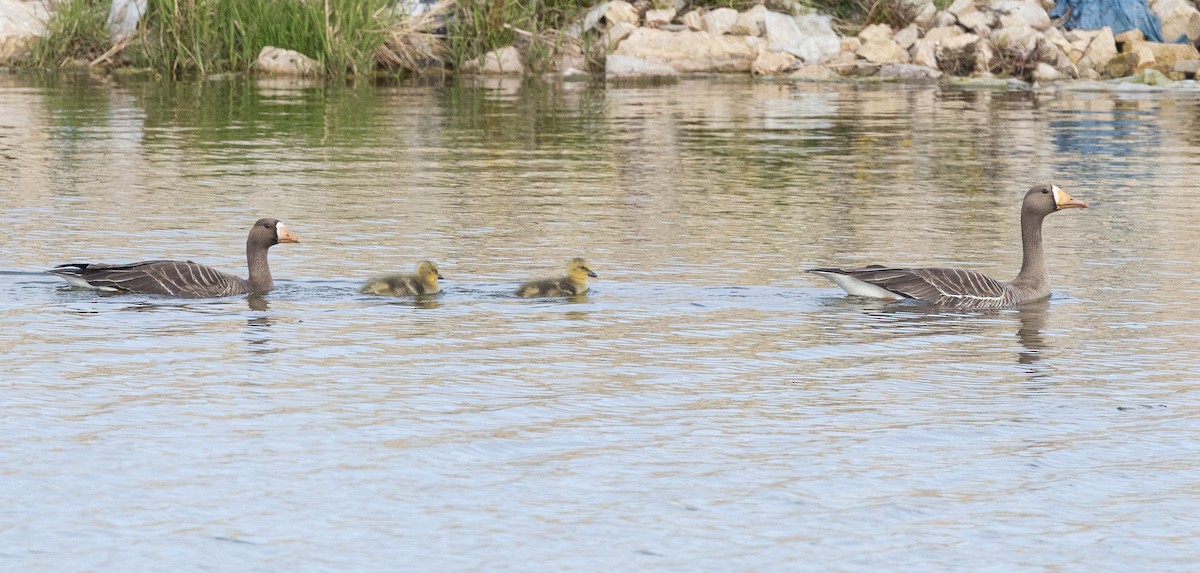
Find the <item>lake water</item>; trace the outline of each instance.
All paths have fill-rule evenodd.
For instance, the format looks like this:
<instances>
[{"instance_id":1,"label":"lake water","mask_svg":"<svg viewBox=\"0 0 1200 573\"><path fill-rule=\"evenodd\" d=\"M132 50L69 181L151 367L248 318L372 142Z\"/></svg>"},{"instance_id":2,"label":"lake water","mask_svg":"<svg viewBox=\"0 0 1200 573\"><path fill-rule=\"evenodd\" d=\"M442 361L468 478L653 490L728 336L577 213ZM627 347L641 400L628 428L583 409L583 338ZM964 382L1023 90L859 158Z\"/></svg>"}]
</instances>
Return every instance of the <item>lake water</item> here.
<instances>
[{"instance_id":1,"label":"lake water","mask_svg":"<svg viewBox=\"0 0 1200 573\"><path fill-rule=\"evenodd\" d=\"M704 79L662 85L490 82L459 85L328 86L236 80L187 83L0 77L0 569L16 571L368 570L1061 571L1192 570L1200 556L1200 264L1196 207L1200 186L1200 96L1193 92L1094 93L863 85L799 85ZM960 266L1011 279L1020 264L1018 202L1030 185L1053 180L1092 208L1053 214L1045 222L1053 299L1015 311L947 311L852 298L804 268L871 264ZM270 251L278 289L264 297L188 300L76 290L40 271L60 263L180 258L243 274L245 235L255 218L281 218L303 242ZM424 258L440 263L445 293L425 302L359 295L356 287L379 271L410 271ZM522 279L559 274L573 256L586 256L599 277L578 300L519 300L509 294Z\"/></svg>"}]
</instances>

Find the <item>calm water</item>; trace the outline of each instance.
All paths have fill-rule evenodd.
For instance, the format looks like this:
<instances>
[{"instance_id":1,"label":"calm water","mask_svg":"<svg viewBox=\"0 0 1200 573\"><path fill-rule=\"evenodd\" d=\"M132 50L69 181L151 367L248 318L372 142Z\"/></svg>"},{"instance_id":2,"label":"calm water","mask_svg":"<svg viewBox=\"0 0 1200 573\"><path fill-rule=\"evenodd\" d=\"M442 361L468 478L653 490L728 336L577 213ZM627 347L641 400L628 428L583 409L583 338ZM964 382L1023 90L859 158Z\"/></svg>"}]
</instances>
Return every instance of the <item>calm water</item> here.
<instances>
[{"instance_id":1,"label":"calm water","mask_svg":"<svg viewBox=\"0 0 1200 573\"><path fill-rule=\"evenodd\" d=\"M1190 570L1200 555L1200 397L1200 237L1193 203L1200 198L1200 96L1193 94L1030 93L907 87L802 86L697 80L664 86L524 85L333 87L229 81L198 84L0 79L0 570L246 570L820 570ZM1006 312L953 312L848 298L805 267L870 263L960 265L1010 279L1019 266L1018 201L1028 186L1051 179L1093 207L1052 215L1046 229L1055 296L1046 304ZM304 242L271 249L278 289L264 298L189 301L73 290L40 270L63 262L182 258L244 273L244 236L255 218L280 217ZM362 296L356 287L374 272L411 269L425 257L441 265L446 293L430 302ZM600 277L582 300L517 301L508 294L523 279L556 274L575 255L586 255Z\"/></svg>"}]
</instances>

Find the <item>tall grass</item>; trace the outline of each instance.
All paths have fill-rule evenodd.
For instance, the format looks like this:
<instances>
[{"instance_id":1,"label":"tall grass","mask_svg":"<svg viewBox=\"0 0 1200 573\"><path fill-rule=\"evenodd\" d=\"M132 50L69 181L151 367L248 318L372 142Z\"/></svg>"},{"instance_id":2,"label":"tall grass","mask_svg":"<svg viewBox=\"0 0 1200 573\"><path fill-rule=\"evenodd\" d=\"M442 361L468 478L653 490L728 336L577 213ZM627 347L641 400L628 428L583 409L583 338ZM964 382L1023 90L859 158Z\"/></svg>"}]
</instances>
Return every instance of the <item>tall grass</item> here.
<instances>
[{"instance_id":1,"label":"tall grass","mask_svg":"<svg viewBox=\"0 0 1200 573\"><path fill-rule=\"evenodd\" d=\"M101 55L110 47L109 30L106 22L109 8L108 2L99 2L95 0L66 0L59 3L57 11L47 23L46 34L36 40L29 58L24 63L30 66L44 68L58 67L71 60L78 59L90 61Z\"/></svg>"}]
</instances>

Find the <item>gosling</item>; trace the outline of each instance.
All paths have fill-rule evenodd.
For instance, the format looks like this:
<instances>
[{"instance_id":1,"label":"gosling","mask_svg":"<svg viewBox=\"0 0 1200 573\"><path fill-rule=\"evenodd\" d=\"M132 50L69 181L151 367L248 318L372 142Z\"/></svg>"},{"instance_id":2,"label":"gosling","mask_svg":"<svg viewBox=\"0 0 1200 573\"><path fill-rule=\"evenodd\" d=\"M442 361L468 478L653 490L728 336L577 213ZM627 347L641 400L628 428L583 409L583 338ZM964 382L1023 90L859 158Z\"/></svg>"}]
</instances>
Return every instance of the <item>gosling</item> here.
<instances>
[{"instance_id":1,"label":"gosling","mask_svg":"<svg viewBox=\"0 0 1200 573\"><path fill-rule=\"evenodd\" d=\"M517 296L529 298L540 297L552 297L581 295L589 291L588 278L598 276L588 268L586 261L582 258L574 258L567 264L567 277L536 280L522 284L516 291Z\"/></svg>"},{"instance_id":2,"label":"gosling","mask_svg":"<svg viewBox=\"0 0 1200 573\"><path fill-rule=\"evenodd\" d=\"M416 296L434 294L440 292L439 279L443 279L436 265L430 261L425 261L419 264L415 274L392 274L372 278L360 289L360 293L387 296Z\"/></svg>"}]
</instances>

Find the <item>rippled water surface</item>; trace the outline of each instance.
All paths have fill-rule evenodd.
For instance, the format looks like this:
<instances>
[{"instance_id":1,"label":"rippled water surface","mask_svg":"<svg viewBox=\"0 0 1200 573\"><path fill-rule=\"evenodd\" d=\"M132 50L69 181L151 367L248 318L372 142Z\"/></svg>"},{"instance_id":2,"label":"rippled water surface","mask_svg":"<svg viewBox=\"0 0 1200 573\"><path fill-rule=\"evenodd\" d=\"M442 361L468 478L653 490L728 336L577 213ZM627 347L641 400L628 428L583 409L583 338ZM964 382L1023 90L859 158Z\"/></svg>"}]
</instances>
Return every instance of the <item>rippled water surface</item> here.
<instances>
[{"instance_id":1,"label":"rippled water surface","mask_svg":"<svg viewBox=\"0 0 1200 573\"><path fill-rule=\"evenodd\" d=\"M232 81L181 83L0 80L0 570L241 570L842 570L1191 570L1200 554L1200 397L1200 241L1195 204L1200 186L1200 100L1195 94L1030 92L891 86L795 85L702 80L659 86L506 84L338 87ZM1018 201L1029 186L1049 179L1093 206L1049 216L1045 231L1055 295L1045 304L993 312L948 311L850 298L804 268L872 264L962 266L1009 279L1020 265ZM251 222L266 215L283 219L303 242L271 249L277 289L265 297L187 300L78 291L39 271L59 263L181 258L244 274L243 243ZM361 281L381 271L408 271L428 257L443 269L445 294L421 301L359 295ZM559 273L572 256L587 256L598 277L590 294L575 300L518 300L509 294L522 279Z\"/></svg>"}]
</instances>

